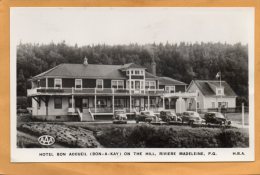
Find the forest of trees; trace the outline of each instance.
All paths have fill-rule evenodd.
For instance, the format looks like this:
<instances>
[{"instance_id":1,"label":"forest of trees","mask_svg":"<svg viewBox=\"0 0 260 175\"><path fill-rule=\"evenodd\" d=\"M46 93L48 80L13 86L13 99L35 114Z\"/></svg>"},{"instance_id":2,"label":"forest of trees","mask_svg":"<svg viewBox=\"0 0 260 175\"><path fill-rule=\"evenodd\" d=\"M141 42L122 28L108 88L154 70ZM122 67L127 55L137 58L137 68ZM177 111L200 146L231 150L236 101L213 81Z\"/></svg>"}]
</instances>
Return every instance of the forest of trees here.
<instances>
[{"instance_id":1,"label":"forest of trees","mask_svg":"<svg viewBox=\"0 0 260 175\"><path fill-rule=\"evenodd\" d=\"M80 47L76 45L74 46L70 46L64 41L57 44L53 43L47 44L36 44L20 43L17 47L17 96L26 96L26 89L31 87L28 79L61 63L82 63L85 56L87 57L90 64L114 64L119 65L132 62L136 63L148 68L147 70L150 71L152 61L154 60L157 65L157 76L167 76L184 82L188 84L194 79L199 79L204 80L208 79L215 80L217 72L221 71L222 79L228 82L239 97L237 102L238 106L243 100L247 105L248 97L248 46L239 43L235 44L211 43L196 43L192 44L188 43L172 44L154 44L140 45L136 44L122 45L104 45L106 44L84 46Z\"/></svg>"}]
</instances>

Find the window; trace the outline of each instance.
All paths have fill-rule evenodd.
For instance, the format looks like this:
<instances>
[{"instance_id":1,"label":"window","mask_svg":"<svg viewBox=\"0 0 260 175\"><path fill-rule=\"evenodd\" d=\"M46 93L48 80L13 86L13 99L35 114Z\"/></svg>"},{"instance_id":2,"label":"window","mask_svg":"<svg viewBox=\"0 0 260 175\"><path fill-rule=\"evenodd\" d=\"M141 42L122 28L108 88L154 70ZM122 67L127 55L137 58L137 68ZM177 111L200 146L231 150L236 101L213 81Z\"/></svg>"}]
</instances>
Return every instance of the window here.
<instances>
[{"instance_id":1,"label":"window","mask_svg":"<svg viewBox=\"0 0 260 175\"><path fill-rule=\"evenodd\" d=\"M227 108L228 106L228 102L218 102L218 107L221 108L219 107L223 108Z\"/></svg>"},{"instance_id":2,"label":"window","mask_svg":"<svg viewBox=\"0 0 260 175\"><path fill-rule=\"evenodd\" d=\"M107 100L104 98L99 98L101 99L97 99L97 107L106 107L107 105Z\"/></svg>"},{"instance_id":3,"label":"window","mask_svg":"<svg viewBox=\"0 0 260 175\"><path fill-rule=\"evenodd\" d=\"M149 86L150 84L150 89L156 89L156 85L155 81L150 81Z\"/></svg>"},{"instance_id":4,"label":"window","mask_svg":"<svg viewBox=\"0 0 260 175\"><path fill-rule=\"evenodd\" d=\"M215 102L212 102L212 108L215 108Z\"/></svg>"},{"instance_id":5,"label":"window","mask_svg":"<svg viewBox=\"0 0 260 175\"><path fill-rule=\"evenodd\" d=\"M126 89L129 89L129 80L127 80L126 85Z\"/></svg>"},{"instance_id":6,"label":"window","mask_svg":"<svg viewBox=\"0 0 260 175\"><path fill-rule=\"evenodd\" d=\"M123 107L123 101L120 99L116 99L115 97L114 102L114 106L117 107Z\"/></svg>"},{"instance_id":7,"label":"window","mask_svg":"<svg viewBox=\"0 0 260 175\"><path fill-rule=\"evenodd\" d=\"M174 93L175 91L175 86L166 86L165 89L166 92L169 93Z\"/></svg>"},{"instance_id":8,"label":"window","mask_svg":"<svg viewBox=\"0 0 260 175\"><path fill-rule=\"evenodd\" d=\"M69 108L72 108L72 98L69 98L68 102L69 106Z\"/></svg>"},{"instance_id":9,"label":"window","mask_svg":"<svg viewBox=\"0 0 260 175\"><path fill-rule=\"evenodd\" d=\"M216 88L216 95L224 95L224 89L222 88Z\"/></svg>"},{"instance_id":10,"label":"window","mask_svg":"<svg viewBox=\"0 0 260 175\"><path fill-rule=\"evenodd\" d=\"M82 79L75 79L75 88L78 89L82 89Z\"/></svg>"},{"instance_id":11,"label":"window","mask_svg":"<svg viewBox=\"0 0 260 175\"><path fill-rule=\"evenodd\" d=\"M148 89L156 89L156 85L155 81L146 81L145 84L145 88Z\"/></svg>"},{"instance_id":12,"label":"window","mask_svg":"<svg viewBox=\"0 0 260 175\"><path fill-rule=\"evenodd\" d=\"M113 86L111 87L117 89L117 81L116 80L112 80L111 86Z\"/></svg>"},{"instance_id":13,"label":"window","mask_svg":"<svg viewBox=\"0 0 260 175\"><path fill-rule=\"evenodd\" d=\"M131 89L134 89L134 81L131 81Z\"/></svg>"},{"instance_id":14,"label":"window","mask_svg":"<svg viewBox=\"0 0 260 175\"><path fill-rule=\"evenodd\" d=\"M135 70L130 70L128 73L128 70L126 74L129 75L130 71L131 71L131 75L144 75L144 70L139 69L135 69Z\"/></svg>"},{"instance_id":15,"label":"window","mask_svg":"<svg viewBox=\"0 0 260 175\"><path fill-rule=\"evenodd\" d=\"M118 82L118 89L123 89L124 87L124 82L125 81L121 80L119 81Z\"/></svg>"},{"instance_id":16,"label":"window","mask_svg":"<svg viewBox=\"0 0 260 175\"><path fill-rule=\"evenodd\" d=\"M149 81L146 81L145 84L145 89L149 89Z\"/></svg>"},{"instance_id":17,"label":"window","mask_svg":"<svg viewBox=\"0 0 260 175\"><path fill-rule=\"evenodd\" d=\"M102 89L103 89L103 80L99 79L97 79L96 83L96 87Z\"/></svg>"},{"instance_id":18,"label":"window","mask_svg":"<svg viewBox=\"0 0 260 175\"><path fill-rule=\"evenodd\" d=\"M127 77L129 74L129 70L127 70L126 73Z\"/></svg>"},{"instance_id":19,"label":"window","mask_svg":"<svg viewBox=\"0 0 260 175\"><path fill-rule=\"evenodd\" d=\"M135 81L135 89L139 90L140 88L140 81Z\"/></svg>"},{"instance_id":20,"label":"window","mask_svg":"<svg viewBox=\"0 0 260 175\"><path fill-rule=\"evenodd\" d=\"M200 108L199 102L197 102L197 108Z\"/></svg>"},{"instance_id":21,"label":"window","mask_svg":"<svg viewBox=\"0 0 260 175\"><path fill-rule=\"evenodd\" d=\"M87 98L83 98L82 101L82 107L84 108L88 108L88 99Z\"/></svg>"},{"instance_id":22,"label":"window","mask_svg":"<svg viewBox=\"0 0 260 175\"><path fill-rule=\"evenodd\" d=\"M111 84L112 88L119 89L123 89L124 87L124 81L122 80L112 80L112 83Z\"/></svg>"},{"instance_id":23,"label":"window","mask_svg":"<svg viewBox=\"0 0 260 175\"><path fill-rule=\"evenodd\" d=\"M62 88L62 79L55 79L54 83L54 87L57 88Z\"/></svg>"},{"instance_id":24,"label":"window","mask_svg":"<svg viewBox=\"0 0 260 175\"><path fill-rule=\"evenodd\" d=\"M139 82L141 83L141 89L144 89L144 82L143 81Z\"/></svg>"},{"instance_id":25,"label":"window","mask_svg":"<svg viewBox=\"0 0 260 175\"><path fill-rule=\"evenodd\" d=\"M62 98L60 97L55 97L54 100L54 108L57 109L62 109Z\"/></svg>"}]
</instances>

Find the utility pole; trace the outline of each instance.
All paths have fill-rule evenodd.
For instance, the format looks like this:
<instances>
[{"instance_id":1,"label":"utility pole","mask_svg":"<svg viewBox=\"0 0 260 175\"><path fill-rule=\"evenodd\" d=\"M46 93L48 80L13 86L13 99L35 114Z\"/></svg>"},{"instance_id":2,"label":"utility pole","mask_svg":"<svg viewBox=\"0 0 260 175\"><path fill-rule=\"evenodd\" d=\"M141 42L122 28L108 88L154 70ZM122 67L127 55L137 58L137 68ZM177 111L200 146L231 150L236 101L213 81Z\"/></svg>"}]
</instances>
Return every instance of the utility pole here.
<instances>
[{"instance_id":1,"label":"utility pole","mask_svg":"<svg viewBox=\"0 0 260 175\"><path fill-rule=\"evenodd\" d=\"M244 103L242 103L242 128L244 128Z\"/></svg>"}]
</instances>

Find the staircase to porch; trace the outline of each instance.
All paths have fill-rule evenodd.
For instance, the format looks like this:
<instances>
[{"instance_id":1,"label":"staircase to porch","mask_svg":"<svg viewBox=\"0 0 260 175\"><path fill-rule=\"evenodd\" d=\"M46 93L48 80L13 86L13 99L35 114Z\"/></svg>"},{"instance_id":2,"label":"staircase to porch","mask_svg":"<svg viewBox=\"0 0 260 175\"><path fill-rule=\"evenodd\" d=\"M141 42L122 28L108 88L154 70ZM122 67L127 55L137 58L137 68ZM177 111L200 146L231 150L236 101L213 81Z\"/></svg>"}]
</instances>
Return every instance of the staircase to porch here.
<instances>
[{"instance_id":1,"label":"staircase to porch","mask_svg":"<svg viewBox=\"0 0 260 175\"><path fill-rule=\"evenodd\" d=\"M93 115L90 110L86 108L82 110L84 111L81 113L79 108L77 108L77 113L79 114L80 120L81 121L94 121L94 119Z\"/></svg>"}]
</instances>

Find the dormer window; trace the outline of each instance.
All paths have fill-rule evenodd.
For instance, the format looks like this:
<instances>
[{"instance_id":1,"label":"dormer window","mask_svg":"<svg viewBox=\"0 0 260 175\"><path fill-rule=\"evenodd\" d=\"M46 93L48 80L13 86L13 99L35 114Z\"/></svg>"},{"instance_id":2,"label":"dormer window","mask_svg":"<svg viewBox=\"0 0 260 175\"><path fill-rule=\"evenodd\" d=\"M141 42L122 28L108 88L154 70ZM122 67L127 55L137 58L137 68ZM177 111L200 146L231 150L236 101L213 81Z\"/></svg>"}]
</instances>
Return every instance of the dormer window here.
<instances>
[{"instance_id":1,"label":"dormer window","mask_svg":"<svg viewBox=\"0 0 260 175\"><path fill-rule=\"evenodd\" d=\"M144 70L140 69L135 69L133 70L129 70L131 71L131 75L144 75ZM126 75L129 75L130 71L128 74L128 71L126 71Z\"/></svg>"},{"instance_id":2,"label":"dormer window","mask_svg":"<svg viewBox=\"0 0 260 175\"><path fill-rule=\"evenodd\" d=\"M224 88L216 88L216 95L224 95Z\"/></svg>"}]
</instances>

